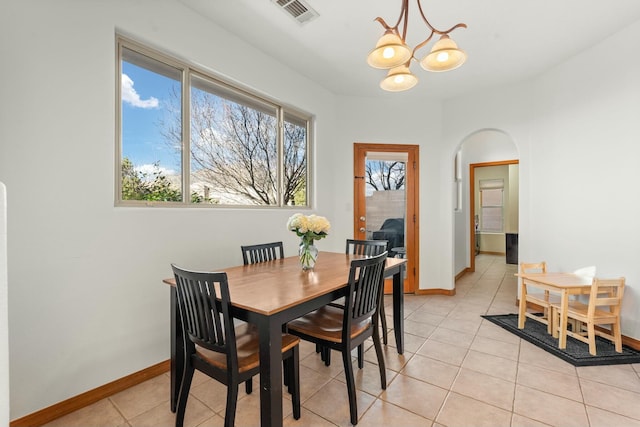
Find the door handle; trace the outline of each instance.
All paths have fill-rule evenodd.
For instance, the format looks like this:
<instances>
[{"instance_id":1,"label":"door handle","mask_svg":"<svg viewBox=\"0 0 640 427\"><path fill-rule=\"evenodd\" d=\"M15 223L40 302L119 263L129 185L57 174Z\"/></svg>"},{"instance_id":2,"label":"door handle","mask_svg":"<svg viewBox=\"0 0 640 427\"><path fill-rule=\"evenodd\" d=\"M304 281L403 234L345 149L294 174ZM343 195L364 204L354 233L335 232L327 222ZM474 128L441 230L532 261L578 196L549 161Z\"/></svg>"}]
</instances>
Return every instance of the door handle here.
<instances>
[{"instance_id":1,"label":"door handle","mask_svg":"<svg viewBox=\"0 0 640 427\"><path fill-rule=\"evenodd\" d=\"M366 221L366 217L364 216L360 216L359 220L362 221Z\"/></svg>"},{"instance_id":2,"label":"door handle","mask_svg":"<svg viewBox=\"0 0 640 427\"><path fill-rule=\"evenodd\" d=\"M365 227L360 227L359 230L361 232L365 232L366 231Z\"/></svg>"}]
</instances>

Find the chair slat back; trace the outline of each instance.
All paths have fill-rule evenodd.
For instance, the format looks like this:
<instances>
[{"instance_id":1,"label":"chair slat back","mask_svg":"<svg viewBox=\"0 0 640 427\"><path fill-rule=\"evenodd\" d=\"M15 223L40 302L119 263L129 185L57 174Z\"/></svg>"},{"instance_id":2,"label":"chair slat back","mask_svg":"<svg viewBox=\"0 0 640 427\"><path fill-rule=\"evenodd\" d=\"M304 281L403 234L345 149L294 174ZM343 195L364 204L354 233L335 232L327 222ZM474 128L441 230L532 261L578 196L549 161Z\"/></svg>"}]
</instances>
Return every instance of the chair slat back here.
<instances>
[{"instance_id":1,"label":"chair slat back","mask_svg":"<svg viewBox=\"0 0 640 427\"><path fill-rule=\"evenodd\" d=\"M388 241L386 240L366 240L346 239L346 254L351 254L367 256L375 256L387 251Z\"/></svg>"},{"instance_id":2,"label":"chair slat back","mask_svg":"<svg viewBox=\"0 0 640 427\"><path fill-rule=\"evenodd\" d=\"M520 273L547 273L546 261L535 263L528 263L520 262ZM524 284L530 283L526 279L522 279ZM548 291L545 291L545 295L548 295Z\"/></svg>"},{"instance_id":3,"label":"chair slat back","mask_svg":"<svg viewBox=\"0 0 640 427\"><path fill-rule=\"evenodd\" d=\"M543 261L542 262L534 263L527 263L521 262L520 265L520 272L523 273L546 273L547 271L546 263L547 262Z\"/></svg>"},{"instance_id":4,"label":"chair slat back","mask_svg":"<svg viewBox=\"0 0 640 427\"><path fill-rule=\"evenodd\" d=\"M608 308L611 313L619 315L620 307L624 293L625 281L624 277L613 279L604 279L594 278L590 292L588 308L588 316L592 316L595 312L596 308Z\"/></svg>"},{"instance_id":5,"label":"chair slat back","mask_svg":"<svg viewBox=\"0 0 640 427\"><path fill-rule=\"evenodd\" d=\"M348 287L349 291L345 299L345 317L343 321L343 342L346 342L351 329L351 325L374 315L374 324L377 324L377 312L382 296L383 291L385 262L387 257L387 251L373 257L354 260L351 263Z\"/></svg>"},{"instance_id":6,"label":"chair slat back","mask_svg":"<svg viewBox=\"0 0 640 427\"><path fill-rule=\"evenodd\" d=\"M283 242L279 241L279 242L266 243L262 244L250 245L241 246L244 265L265 262L274 260L278 258L284 258Z\"/></svg>"},{"instance_id":7,"label":"chair slat back","mask_svg":"<svg viewBox=\"0 0 640 427\"><path fill-rule=\"evenodd\" d=\"M185 270L172 264L176 285L178 305L183 327L191 342L213 351L224 353L236 360L235 335L233 323L230 312L230 298L227 277L226 273L198 272Z\"/></svg>"}]
</instances>

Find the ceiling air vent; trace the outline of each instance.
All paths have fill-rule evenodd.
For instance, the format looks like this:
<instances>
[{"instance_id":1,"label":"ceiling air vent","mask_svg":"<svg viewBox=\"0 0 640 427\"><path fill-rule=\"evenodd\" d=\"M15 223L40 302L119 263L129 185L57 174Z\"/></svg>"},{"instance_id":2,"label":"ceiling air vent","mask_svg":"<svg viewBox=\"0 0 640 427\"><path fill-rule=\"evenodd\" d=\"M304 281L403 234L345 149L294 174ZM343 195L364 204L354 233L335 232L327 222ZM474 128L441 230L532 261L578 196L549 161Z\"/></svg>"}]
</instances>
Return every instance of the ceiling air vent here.
<instances>
[{"instance_id":1,"label":"ceiling air vent","mask_svg":"<svg viewBox=\"0 0 640 427\"><path fill-rule=\"evenodd\" d=\"M304 24L314 19L320 15L309 5L309 4L302 0L271 0L276 4L289 15L295 19L299 24Z\"/></svg>"}]
</instances>

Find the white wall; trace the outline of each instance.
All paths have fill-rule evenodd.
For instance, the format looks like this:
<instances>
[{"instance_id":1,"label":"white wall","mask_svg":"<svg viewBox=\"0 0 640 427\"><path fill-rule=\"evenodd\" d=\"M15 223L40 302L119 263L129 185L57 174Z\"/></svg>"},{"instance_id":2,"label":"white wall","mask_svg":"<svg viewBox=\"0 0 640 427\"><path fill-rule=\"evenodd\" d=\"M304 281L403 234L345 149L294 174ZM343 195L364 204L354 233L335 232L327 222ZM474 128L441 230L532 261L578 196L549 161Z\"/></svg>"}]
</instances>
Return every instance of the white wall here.
<instances>
[{"instance_id":1,"label":"white wall","mask_svg":"<svg viewBox=\"0 0 640 427\"><path fill-rule=\"evenodd\" d=\"M169 358L169 290L160 280L171 275L170 262L193 268L217 268L242 263L239 245L283 239L287 255L295 254L298 241L294 234L286 231L286 219L296 211L280 210L153 209L114 208L115 98L115 29L245 83L280 101L316 114L315 207L341 230L343 222L351 224L351 216L335 208L332 189L335 185L333 170L322 165L333 165L337 142L334 95L204 20L176 1L161 0L73 1L20 0L3 3L0 15L0 49L3 59L0 83L0 181L6 182L8 198L10 337L11 419L16 419ZM344 250L344 236L330 236L317 244L322 249ZM348 216L347 220L335 218L336 213Z\"/></svg>"},{"instance_id":2,"label":"white wall","mask_svg":"<svg viewBox=\"0 0 640 427\"><path fill-rule=\"evenodd\" d=\"M9 425L10 416L9 399L9 338L8 315L8 290L7 267L7 222L6 199L6 186L0 181L0 425Z\"/></svg>"},{"instance_id":3,"label":"white wall","mask_svg":"<svg viewBox=\"0 0 640 427\"><path fill-rule=\"evenodd\" d=\"M568 271L587 265L596 265L599 277L626 276L628 285L623 306L622 333L639 340L640 336L638 309L640 285L640 238L640 198L636 195L640 174L636 161L640 155L640 96L640 58L627 52L640 50L640 21L525 84L476 94L446 102L444 112L444 134L454 153L456 145L475 130L487 128L501 129L512 136L520 154L520 193L519 260L546 260L551 270Z\"/></svg>"}]
</instances>

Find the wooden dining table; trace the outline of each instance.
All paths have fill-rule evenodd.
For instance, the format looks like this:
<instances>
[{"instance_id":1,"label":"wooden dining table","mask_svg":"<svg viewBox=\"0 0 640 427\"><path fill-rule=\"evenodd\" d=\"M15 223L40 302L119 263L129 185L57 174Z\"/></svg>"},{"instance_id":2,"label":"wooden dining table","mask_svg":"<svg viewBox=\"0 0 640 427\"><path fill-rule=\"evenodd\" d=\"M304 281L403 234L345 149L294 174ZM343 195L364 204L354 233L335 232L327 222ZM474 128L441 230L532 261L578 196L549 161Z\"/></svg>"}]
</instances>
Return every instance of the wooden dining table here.
<instances>
[{"instance_id":1,"label":"wooden dining table","mask_svg":"<svg viewBox=\"0 0 640 427\"><path fill-rule=\"evenodd\" d=\"M527 304L526 299L528 285L539 289L557 293L561 296L559 316L560 320L559 328L560 332L558 345L560 349L566 348L567 312L569 299L570 295L589 294L592 282L592 277L572 273L552 272L545 273L515 273L517 277L521 278L518 323L518 328L523 329L525 325ZM558 335L554 324L552 331L555 338Z\"/></svg>"},{"instance_id":2,"label":"wooden dining table","mask_svg":"<svg viewBox=\"0 0 640 427\"><path fill-rule=\"evenodd\" d=\"M282 359L280 347L282 325L343 296L346 290L351 261L363 256L329 252L320 252L314 270L302 270L297 256L260 263L238 266L216 270L227 272L233 316L256 325L259 331L260 343L260 418L262 426L281 426L283 422L282 389ZM175 412L185 360L183 330L179 315L174 277L162 281L171 286L170 297L171 328L170 333L171 359L171 378L170 399L171 411ZM397 351L403 353L404 310L403 281L406 259L398 258L386 258L385 278L393 277L393 320Z\"/></svg>"}]
</instances>

